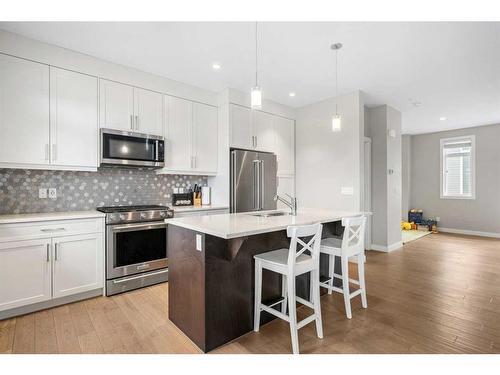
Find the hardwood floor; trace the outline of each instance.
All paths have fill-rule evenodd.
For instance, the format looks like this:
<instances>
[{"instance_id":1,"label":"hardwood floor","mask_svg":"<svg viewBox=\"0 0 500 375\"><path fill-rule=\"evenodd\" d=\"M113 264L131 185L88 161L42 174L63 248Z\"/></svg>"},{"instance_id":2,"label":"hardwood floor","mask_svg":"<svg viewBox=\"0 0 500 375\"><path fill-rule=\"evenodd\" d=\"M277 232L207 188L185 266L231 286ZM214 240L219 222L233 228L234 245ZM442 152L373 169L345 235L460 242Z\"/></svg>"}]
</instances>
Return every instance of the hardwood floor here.
<instances>
[{"instance_id":1,"label":"hardwood floor","mask_svg":"<svg viewBox=\"0 0 500 375\"><path fill-rule=\"evenodd\" d=\"M362 309L359 297L352 300L353 318L349 320L345 318L342 295L325 295L321 298L323 317L324 339L317 339L313 323L299 330L300 353L500 353L500 240L476 237L445 234L434 234L410 243L391 253L367 252L366 274L368 298L368 309ZM199 349L167 319L167 283L107 298L100 297L6 320L0 321L0 353L202 353ZM261 327L260 333L250 333L215 350L214 353L291 353L289 325L279 319ZM309 309L302 307L299 311L299 319L309 314ZM357 274L353 266L352 275Z\"/></svg>"}]
</instances>

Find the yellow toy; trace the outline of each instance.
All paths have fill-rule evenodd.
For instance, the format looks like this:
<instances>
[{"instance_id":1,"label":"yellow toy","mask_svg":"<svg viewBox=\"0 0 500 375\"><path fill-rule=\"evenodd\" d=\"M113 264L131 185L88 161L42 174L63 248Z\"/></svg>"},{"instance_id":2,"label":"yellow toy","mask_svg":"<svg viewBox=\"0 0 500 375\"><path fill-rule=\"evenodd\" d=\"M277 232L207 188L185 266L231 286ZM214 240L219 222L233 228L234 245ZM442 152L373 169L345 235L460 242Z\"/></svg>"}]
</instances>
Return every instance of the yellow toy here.
<instances>
[{"instance_id":1,"label":"yellow toy","mask_svg":"<svg viewBox=\"0 0 500 375\"><path fill-rule=\"evenodd\" d=\"M411 230L412 228L413 223L407 222L402 221L401 224L401 229L406 230Z\"/></svg>"}]
</instances>

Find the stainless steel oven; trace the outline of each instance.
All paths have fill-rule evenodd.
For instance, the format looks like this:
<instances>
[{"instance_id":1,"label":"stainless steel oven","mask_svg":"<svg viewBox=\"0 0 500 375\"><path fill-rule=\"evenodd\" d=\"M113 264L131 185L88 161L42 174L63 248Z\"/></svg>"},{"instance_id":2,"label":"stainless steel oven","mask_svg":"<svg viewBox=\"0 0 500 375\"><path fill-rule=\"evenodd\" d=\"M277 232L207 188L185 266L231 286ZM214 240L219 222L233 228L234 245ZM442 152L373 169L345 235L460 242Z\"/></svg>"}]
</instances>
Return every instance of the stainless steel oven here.
<instances>
[{"instance_id":1,"label":"stainless steel oven","mask_svg":"<svg viewBox=\"0 0 500 375\"><path fill-rule=\"evenodd\" d=\"M117 165L135 167L143 167L160 168L164 166L165 144L164 137L134 132L111 129L101 129L101 152L100 165Z\"/></svg>"},{"instance_id":2,"label":"stainless steel oven","mask_svg":"<svg viewBox=\"0 0 500 375\"><path fill-rule=\"evenodd\" d=\"M107 265L106 263L108 277L112 279L167 267L167 225L163 222L146 222L144 223L139 223L119 225L108 225L106 237L107 239Z\"/></svg>"},{"instance_id":3,"label":"stainless steel oven","mask_svg":"<svg viewBox=\"0 0 500 375\"><path fill-rule=\"evenodd\" d=\"M106 295L111 295L166 281L168 280L167 240L167 225L163 220L173 216L173 211L163 206L136 206L134 207L103 207L98 209L106 213Z\"/></svg>"}]
</instances>

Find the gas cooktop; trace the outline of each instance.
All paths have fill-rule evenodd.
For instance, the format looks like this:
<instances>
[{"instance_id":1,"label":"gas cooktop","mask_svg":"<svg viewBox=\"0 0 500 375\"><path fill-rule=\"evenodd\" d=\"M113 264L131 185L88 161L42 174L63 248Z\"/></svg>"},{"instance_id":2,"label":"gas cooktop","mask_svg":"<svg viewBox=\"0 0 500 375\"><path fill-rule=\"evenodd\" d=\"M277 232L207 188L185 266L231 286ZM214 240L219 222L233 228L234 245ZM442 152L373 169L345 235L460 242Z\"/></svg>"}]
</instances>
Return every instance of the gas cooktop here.
<instances>
[{"instance_id":1,"label":"gas cooktop","mask_svg":"<svg viewBox=\"0 0 500 375\"><path fill-rule=\"evenodd\" d=\"M126 212L146 211L153 210L167 210L168 208L167 206L157 205L133 205L129 206L111 206L99 207L95 209L103 213Z\"/></svg>"},{"instance_id":2,"label":"gas cooktop","mask_svg":"<svg viewBox=\"0 0 500 375\"><path fill-rule=\"evenodd\" d=\"M158 221L173 217L173 210L166 206L158 205L137 205L133 206L117 206L99 207L95 209L106 214L106 224L116 224L153 221Z\"/></svg>"}]
</instances>

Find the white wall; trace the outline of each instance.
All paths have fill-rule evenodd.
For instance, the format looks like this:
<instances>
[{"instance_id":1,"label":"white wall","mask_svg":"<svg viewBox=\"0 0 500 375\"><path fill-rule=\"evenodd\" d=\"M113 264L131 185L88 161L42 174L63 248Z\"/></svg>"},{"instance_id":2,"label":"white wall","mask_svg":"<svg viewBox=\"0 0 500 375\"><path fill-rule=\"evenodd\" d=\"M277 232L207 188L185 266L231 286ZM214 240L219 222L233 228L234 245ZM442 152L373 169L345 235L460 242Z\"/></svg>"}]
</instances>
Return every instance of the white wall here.
<instances>
[{"instance_id":1,"label":"white wall","mask_svg":"<svg viewBox=\"0 0 500 375\"><path fill-rule=\"evenodd\" d=\"M404 221L408 220L408 212L411 207L410 203L411 185L411 135L403 135L402 138L402 210L401 217Z\"/></svg>"},{"instance_id":2,"label":"white wall","mask_svg":"<svg viewBox=\"0 0 500 375\"><path fill-rule=\"evenodd\" d=\"M439 227L465 232L480 232L478 234L500 237L500 201L499 197L500 177L500 124L440 132L412 136L411 149L411 207L423 209L425 217L440 217ZM440 139L463 136L475 134L476 154L476 199L440 199Z\"/></svg>"},{"instance_id":3,"label":"white wall","mask_svg":"<svg viewBox=\"0 0 500 375\"><path fill-rule=\"evenodd\" d=\"M359 90L339 97L338 107L342 120L342 130L338 132L331 132L331 118L335 111L335 97L297 109L296 126L296 191L299 207L328 208L343 210L361 210L361 199L362 163L364 131L364 108L362 94ZM353 188L353 195L344 195L340 192L342 187Z\"/></svg>"},{"instance_id":4,"label":"white wall","mask_svg":"<svg viewBox=\"0 0 500 375\"><path fill-rule=\"evenodd\" d=\"M393 108L384 105L374 108L368 109L367 117L369 124L372 143L372 209L373 213L372 222L372 248L376 250L389 251L401 246L401 231L400 226L402 197L401 156L401 113ZM395 130L395 138L389 136L389 130Z\"/></svg>"}]
</instances>

